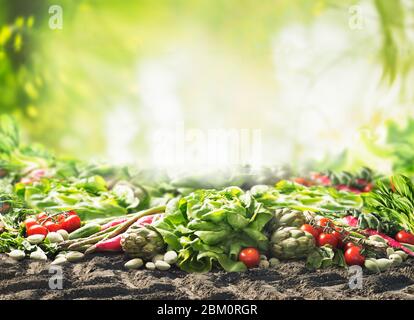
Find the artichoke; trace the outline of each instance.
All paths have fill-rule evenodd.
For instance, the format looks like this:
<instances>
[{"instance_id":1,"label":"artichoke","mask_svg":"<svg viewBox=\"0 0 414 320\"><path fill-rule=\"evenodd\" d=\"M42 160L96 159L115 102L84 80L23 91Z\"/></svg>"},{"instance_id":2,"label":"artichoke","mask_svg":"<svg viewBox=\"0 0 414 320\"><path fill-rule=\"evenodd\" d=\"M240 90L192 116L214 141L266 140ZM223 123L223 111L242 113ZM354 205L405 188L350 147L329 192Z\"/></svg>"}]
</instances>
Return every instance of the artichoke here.
<instances>
[{"instance_id":1,"label":"artichoke","mask_svg":"<svg viewBox=\"0 0 414 320\"><path fill-rule=\"evenodd\" d=\"M301 211L295 210L288 208L282 208L280 209L276 209L272 219L269 223L270 229L272 232L282 227L300 227L306 223L306 219L305 214Z\"/></svg>"},{"instance_id":2,"label":"artichoke","mask_svg":"<svg viewBox=\"0 0 414 320\"><path fill-rule=\"evenodd\" d=\"M282 227L277 230L272 234L271 239L270 249L272 256L281 259L288 259L303 258L307 256L310 251L315 248L315 242L314 237L310 234L299 229L295 227Z\"/></svg>"},{"instance_id":3,"label":"artichoke","mask_svg":"<svg viewBox=\"0 0 414 320\"><path fill-rule=\"evenodd\" d=\"M133 224L121 237L121 245L125 253L129 256L133 258L141 258L145 260L150 260L156 255L164 252L165 244L161 235L156 229L148 225L142 226L138 224Z\"/></svg>"}]
</instances>

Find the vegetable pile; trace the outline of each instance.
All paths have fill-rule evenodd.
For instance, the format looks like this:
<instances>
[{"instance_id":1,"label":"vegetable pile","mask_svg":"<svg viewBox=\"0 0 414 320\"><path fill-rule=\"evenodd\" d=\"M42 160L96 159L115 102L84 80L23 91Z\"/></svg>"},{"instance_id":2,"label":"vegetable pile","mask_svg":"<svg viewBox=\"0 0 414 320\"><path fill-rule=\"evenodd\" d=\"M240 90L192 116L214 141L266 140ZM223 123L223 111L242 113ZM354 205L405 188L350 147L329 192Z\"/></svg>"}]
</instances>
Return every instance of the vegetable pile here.
<instances>
[{"instance_id":1,"label":"vegetable pile","mask_svg":"<svg viewBox=\"0 0 414 320\"><path fill-rule=\"evenodd\" d=\"M74 263L94 254L122 254L126 257L125 268L130 269L169 270L172 266L188 272L207 272L214 269L222 269L228 272L240 272L252 268L279 268L285 260L302 259L309 269L360 265L372 272L381 272L404 263L407 258L414 256L414 186L410 178L399 175L384 178L366 167L355 173L343 172L311 173L298 177L286 169L264 168L254 175L248 167L239 168L221 178L171 177L163 173L126 167L119 167L58 158L39 146L26 147L20 144L18 128L11 118L3 115L0 119L0 251L15 260L30 259L49 261L53 264Z\"/></svg>"}]
</instances>

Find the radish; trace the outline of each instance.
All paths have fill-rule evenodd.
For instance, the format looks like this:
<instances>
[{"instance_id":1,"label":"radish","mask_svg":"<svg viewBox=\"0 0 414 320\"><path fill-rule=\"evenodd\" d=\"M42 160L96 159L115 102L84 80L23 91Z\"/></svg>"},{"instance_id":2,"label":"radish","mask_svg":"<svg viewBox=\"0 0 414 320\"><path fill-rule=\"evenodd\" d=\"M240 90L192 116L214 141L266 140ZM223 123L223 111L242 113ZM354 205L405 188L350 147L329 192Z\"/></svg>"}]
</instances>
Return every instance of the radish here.
<instances>
[{"instance_id":1,"label":"radish","mask_svg":"<svg viewBox=\"0 0 414 320\"><path fill-rule=\"evenodd\" d=\"M350 215L345 217L344 216L343 220L346 224L352 227L357 227L358 225L358 219L355 217Z\"/></svg>"},{"instance_id":2,"label":"radish","mask_svg":"<svg viewBox=\"0 0 414 320\"><path fill-rule=\"evenodd\" d=\"M120 224L128 220L127 218L119 218L102 225L101 230L104 230L109 228Z\"/></svg>"},{"instance_id":3,"label":"radish","mask_svg":"<svg viewBox=\"0 0 414 320\"><path fill-rule=\"evenodd\" d=\"M391 247L400 249L412 256L414 256L414 252L410 250L399 242L388 236L373 229L367 229L363 231L367 232L370 235L378 235L385 239Z\"/></svg>"},{"instance_id":4,"label":"radish","mask_svg":"<svg viewBox=\"0 0 414 320\"><path fill-rule=\"evenodd\" d=\"M145 216L137 220L137 224L143 225L150 224L151 224L160 218L162 216L159 214L154 214L156 215Z\"/></svg>"},{"instance_id":5,"label":"radish","mask_svg":"<svg viewBox=\"0 0 414 320\"><path fill-rule=\"evenodd\" d=\"M378 235L387 241L388 245L394 248L397 248L402 250L408 254L412 256L414 256L414 252L410 250L394 239L388 236L373 229L365 229L364 232L371 236L372 235ZM343 218L343 221L347 224L352 227L357 227L358 225L358 219L355 217L351 216L347 216Z\"/></svg>"},{"instance_id":6,"label":"radish","mask_svg":"<svg viewBox=\"0 0 414 320\"><path fill-rule=\"evenodd\" d=\"M97 243L89 248L85 251L85 254L89 254L95 252L118 252L122 251L121 240L121 235L118 235L118 236L108 239L102 241Z\"/></svg>"}]
</instances>

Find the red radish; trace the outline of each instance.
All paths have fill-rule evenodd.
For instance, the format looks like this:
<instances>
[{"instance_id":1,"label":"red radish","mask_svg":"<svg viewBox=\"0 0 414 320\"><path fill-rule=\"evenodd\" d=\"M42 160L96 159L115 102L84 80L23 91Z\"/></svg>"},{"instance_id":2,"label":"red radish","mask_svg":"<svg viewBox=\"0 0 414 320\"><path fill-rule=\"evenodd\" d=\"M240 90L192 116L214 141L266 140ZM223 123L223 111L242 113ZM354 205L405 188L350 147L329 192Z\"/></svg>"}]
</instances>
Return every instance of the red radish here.
<instances>
[{"instance_id":1,"label":"red radish","mask_svg":"<svg viewBox=\"0 0 414 320\"><path fill-rule=\"evenodd\" d=\"M159 214L154 214L156 215L145 216L139 219L138 219L136 223L142 225L151 224L160 218L162 216Z\"/></svg>"},{"instance_id":2,"label":"red radish","mask_svg":"<svg viewBox=\"0 0 414 320\"><path fill-rule=\"evenodd\" d=\"M121 235L119 235L117 236L100 242L95 245L96 249L96 251L101 251L99 252L106 251L113 251L115 252L122 251L121 240Z\"/></svg>"},{"instance_id":3,"label":"red radish","mask_svg":"<svg viewBox=\"0 0 414 320\"><path fill-rule=\"evenodd\" d=\"M405 247L400 243L392 238L388 236L373 229L365 229L364 231L369 235L378 235L385 239L390 246L401 250L412 256L414 256L414 252ZM343 218L343 219L345 223L352 227L356 227L358 224L358 219L352 216L347 216Z\"/></svg>"},{"instance_id":4,"label":"red radish","mask_svg":"<svg viewBox=\"0 0 414 320\"><path fill-rule=\"evenodd\" d=\"M362 191L356 188L352 187L351 188L350 186L349 191L355 193L355 194L359 194L363 192Z\"/></svg>"},{"instance_id":5,"label":"red radish","mask_svg":"<svg viewBox=\"0 0 414 320\"><path fill-rule=\"evenodd\" d=\"M348 191L349 193L350 189L347 185L341 184L339 185L337 185L336 188L337 190L342 191Z\"/></svg>"},{"instance_id":6,"label":"red radish","mask_svg":"<svg viewBox=\"0 0 414 320\"><path fill-rule=\"evenodd\" d=\"M92 246L85 251L85 254L87 254L95 252L118 252L122 251L121 240L122 235L118 235L118 236L108 239L102 241Z\"/></svg>"},{"instance_id":7,"label":"red radish","mask_svg":"<svg viewBox=\"0 0 414 320\"><path fill-rule=\"evenodd\" d=\"M360 185L366 185L368 183L365 179L359 178L360 179L356 179L356 183Z\"/></svg>"},{"instance_id":8,"label":"red radish","mask_svg":"<svg viewBox=\"0 0 414 320\"><path fill-rule=\"evenodd\" d=\"M402 250L408 254L412 256L414 256L414 252L405 247L399 242L388 236L373 229L367 229L363 231L367 232L370 235L378 235L385 239L391 247L397 248Z\"/></svg>"},{"instance_id":9,"label":"red radish","mask_svg":"<svg viewBox=\"0 0 414 320\"><path fill-rule=\"evenodd\" d=\"M344 223L345 223L350 226L353 227L357 227L358 225L358 219L356 217L352 216L347 216L343 218Z\"/></svg>"},{"instance_id":10,"label":"red radish","mask_svg":"<svg viewBox=\"0 0 414 320\"><path fill-rule=\"evenodd\" d=\"M109 228L120 224L128 220L127 218L119 218L102 225L102 229L100 230L104 230Z\"/></svg>"},{"instance_id":11,"label":"red radish","mask_svg":"<svg viewBox=\"0 0 414 320\"><path fill-rule=\"evenodd\" d=\"M322 185L330 185L331 183L331 181L329 177L325 175L323 175L319 177L318 180Z\"/></svg>"}]
</instances>

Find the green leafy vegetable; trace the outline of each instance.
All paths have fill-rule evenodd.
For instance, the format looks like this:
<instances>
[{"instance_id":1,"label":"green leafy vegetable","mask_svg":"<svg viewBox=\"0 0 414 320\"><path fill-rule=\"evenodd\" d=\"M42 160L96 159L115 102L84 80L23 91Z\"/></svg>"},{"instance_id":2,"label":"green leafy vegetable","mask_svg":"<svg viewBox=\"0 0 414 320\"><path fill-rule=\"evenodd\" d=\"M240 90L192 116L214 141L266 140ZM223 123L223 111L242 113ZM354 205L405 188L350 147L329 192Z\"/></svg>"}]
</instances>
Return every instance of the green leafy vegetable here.
<instances>
[{"instance_id":1,"label":"green leafy vegetable","mask_svg":"<svg viewBox=\"0 0 414 320\"><path fill-rule=\"evenodd\" d=\"M242 271L246 269L245 265L237 260L238 253L244 247L256 247L264 251L267 250L268 240L263 231L265 225L272 217L271 212L253 198L250 192L245 192L236 187L230 187L221 191L209 190L198 190L181 199L175 199L168 204L164 218L157 223L156 227L163 236L165 241L171 249L179 250L179 265L181 269L190 272L205 272L210 270L216 262L228 272Z\"/></svg>"},{"instance_id":2,"label":"green leafy vegetable","mask_svg":"<svg viewBox=\"0 0 414 320\"><path fill-rule=\"evenodd\" d=\"M255 186L250 190L254 198L268 208L276 209L282 207L287 207L298 210L307 210L317 212L331 213L337 211L344 211L350 209L358 209L362 207L363 201L360 195L344 191L339 191L334 188L318 186L307 187L290 181L282 180L276 184L275 188L268 186Z\"/></svg>"},{"instance_id":3,"label":"green leafy vegetable","mask_svg":"<svg viewBox=\"0 0 414 320\"><path fill-rule=\"evenodd\" d=\"M333 249L328 246L316 247L308 256L306 263L306 267L311 270L315 269L326 268L335 265L341 267L346 267L346 264L344 256L341 250Z\"/></svg>"},{"instance_id":4,"label":"green leafy vegetable","mask_svg":"<svg viewBox=\"0 0 414 320\"><path fill-rule=\"evenodd\" d=\"M395 175L390 178L390 183L386 183L383 181L377 181L377 189L370 193L364 196L364 201L366 208L376 214L376 215L382 224L388 224L392 226L397 226L401 229L403 229L414 233L414 186L410 179L403 175Z\"/></svg>"}]
</instances>

